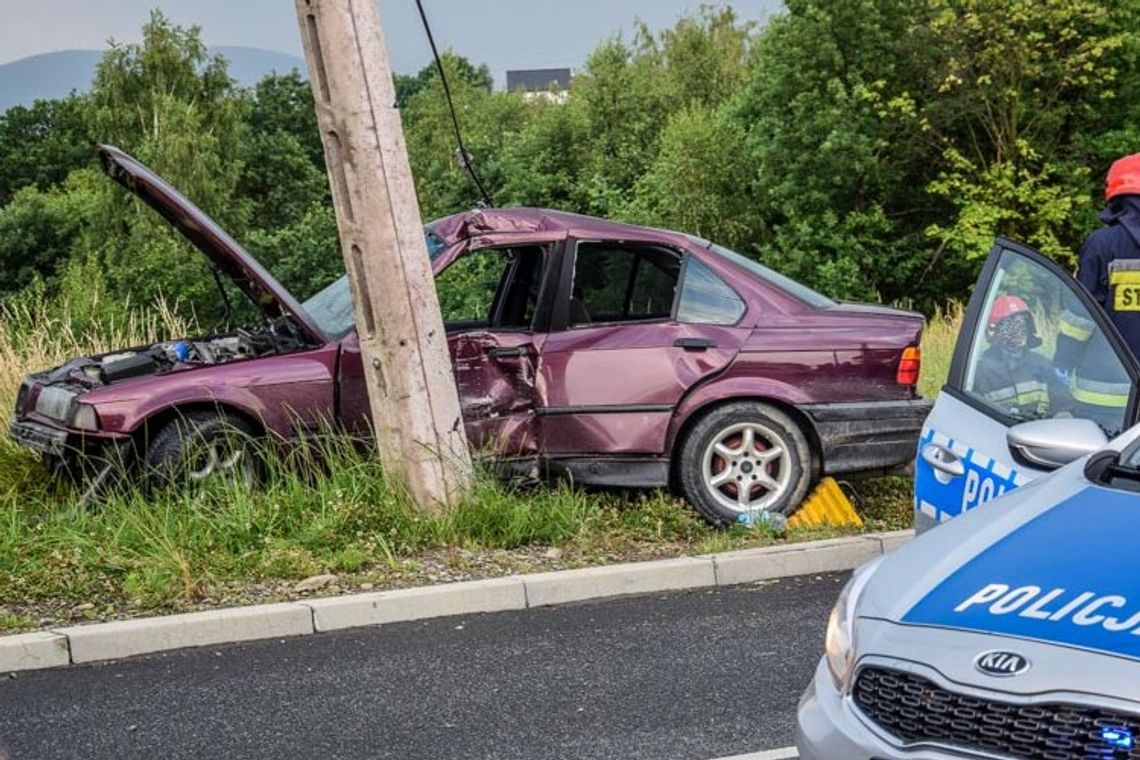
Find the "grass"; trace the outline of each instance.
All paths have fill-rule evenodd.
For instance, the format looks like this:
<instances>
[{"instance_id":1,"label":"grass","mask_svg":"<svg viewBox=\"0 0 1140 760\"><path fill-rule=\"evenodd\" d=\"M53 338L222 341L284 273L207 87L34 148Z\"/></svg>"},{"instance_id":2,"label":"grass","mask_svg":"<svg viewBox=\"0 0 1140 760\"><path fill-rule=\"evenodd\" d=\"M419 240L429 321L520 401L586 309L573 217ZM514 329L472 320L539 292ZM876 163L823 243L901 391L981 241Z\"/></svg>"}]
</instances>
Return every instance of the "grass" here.
<instances>
[{"instance_id":1,"label":"grass","mask_svg":"<svg viewBox=\"0 0 1140 760\"><path fill-rule=\"evenodd\" d=\"M944 309L937 309L934 314L927 322L922 341L922 363L918 388L923 397L935 399L947 377L954 348L962 322L964 309L961 304L952 304Z\"/></svg>"},{"instance_id":2,"label":"grass","mask_svg":"<svg viewBox=\"0 0 1140 760\"><path fill-rule=\"evenodd\" d=\"M772 542L772 535L744 528L711 530L682 502L663 492L588 492L566 486L521 490L480 475L473 493L460 506L433 517L415 511L403 491L388 480L376 459L342 439L330 438L318 444L323 467L277 468L264 488L252 492L223 484L199 493L117 494L95 509L78 509L78 494L68 486L48 483L36 458L4 437L0 442L0 631L32 628L44 619L74 620L249 600L247 588L262 588L269 596L287 594L294 580L326 572L343 576L349 589L365 583L379 587L530 569L548 547L558 547L559 567L655 556L721 551ZM166 314L150 320L136 318L97 332L76 333L66 318L48 319L34 309L0 312L0 409L11 409L19 381L27 372L52 366L74 355L149 343L160 335L184 334L185 327ZM908 478L883 478L855 484L853 494L870 530L910 526L910 483ZM921 389L931 397L945 379L961 310L935 315L925 333ZM792 541L836 534L836 530L794 533Z\"/></svg>"}]
</instances>

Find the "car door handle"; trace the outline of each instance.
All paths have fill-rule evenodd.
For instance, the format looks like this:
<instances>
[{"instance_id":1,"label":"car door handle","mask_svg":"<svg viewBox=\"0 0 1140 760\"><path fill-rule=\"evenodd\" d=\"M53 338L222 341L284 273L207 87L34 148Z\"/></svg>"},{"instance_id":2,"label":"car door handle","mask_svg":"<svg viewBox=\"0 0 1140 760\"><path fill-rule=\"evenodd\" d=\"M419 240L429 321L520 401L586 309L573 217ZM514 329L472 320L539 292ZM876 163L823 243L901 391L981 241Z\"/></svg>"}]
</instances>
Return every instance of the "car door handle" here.
<instances>
[{"instance_id":1,"label":"car door handle","mask_svg":"<svg viewBox=\"0 0 1140 760\"><path fill-rule=\"evenodd\" d=\"M487 350L487 355L494 358L513 357L523 357L528 355L530 350L525 346L516 346L512 347L493 347Z\"/></svg>"},{"instance_id":2,"label":"car door handle","mask_svg":"<svg viewBox=\"0 0 1140 760\"><path fill-rule=\"evenodd\" d=\"M705 350L711 348L715 348L717 344L716 341L710 338L701 338L692 337L688 338L679 338L674 341L673 346L689 350Z\"/></svg>"},{"instance_id":3,"label":"car door handle","mask_svg":"<svg viewBox=\"0 0 1140 760\"><path fill-rule=\"evenodd\" d=\"M962 476L965 472L965 467L961 459L950 450L938 444L930 443L923 447L921 454L922 459L934 469L952 477Z\"/></svg>"}]
</instances>

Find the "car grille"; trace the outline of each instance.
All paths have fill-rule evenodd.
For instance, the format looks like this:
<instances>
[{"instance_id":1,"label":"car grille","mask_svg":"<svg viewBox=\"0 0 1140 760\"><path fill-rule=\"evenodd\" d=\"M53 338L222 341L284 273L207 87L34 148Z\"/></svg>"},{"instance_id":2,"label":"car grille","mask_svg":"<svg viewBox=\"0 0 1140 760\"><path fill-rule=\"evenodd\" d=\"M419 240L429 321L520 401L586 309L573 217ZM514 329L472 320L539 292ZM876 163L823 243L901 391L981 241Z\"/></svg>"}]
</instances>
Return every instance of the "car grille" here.
<instances>
[{"instance_id":1,"label":"car grille","mask_svg":"<svg viewBox=\"0 0 1140 760\"><path fill-rule=\"evenodd\" d=\"M892 670L870 667L861 670L855 683L853 695L855 703L865 715L905 745L930 743L1021 758L1041 758L1047 760L1068 760L1140 758L1140 748L1135 748L1131 736L1140 739L1140 717L1079 705L1056 703L1022 705L960 694L943 688L924 678Z\"/></svg>"}]
</instances>

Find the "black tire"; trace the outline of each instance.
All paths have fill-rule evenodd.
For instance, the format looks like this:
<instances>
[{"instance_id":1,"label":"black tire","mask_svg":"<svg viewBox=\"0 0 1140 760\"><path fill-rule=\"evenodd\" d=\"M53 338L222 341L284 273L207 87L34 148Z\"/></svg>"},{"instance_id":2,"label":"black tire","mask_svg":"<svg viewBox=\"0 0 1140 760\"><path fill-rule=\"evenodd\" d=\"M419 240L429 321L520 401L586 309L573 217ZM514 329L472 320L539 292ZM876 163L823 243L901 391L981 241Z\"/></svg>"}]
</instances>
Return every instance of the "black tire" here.
<instances>
[{"instance_id":1,"label":"black tire","mask_svg":"<svg viewBox=\"0 0 1140 760\"><path fill-rule=\"evenodd\" d=\"M805 433L788 414L772 406L758 402L733 402L716 407L705 414L689 429L678 450L677 481L686 500L711 524L723 526L738 522L750 512L761 510L786 516L795 511L807 493L814 477L810 444ZM748 429L752 431L753 446L750 451L744 446ZM743 504L740 496L742 487L747 487ZM723 449L713 448L716 443L722 443ZM768 487L773 482L779 487ZM731 456L719 452L731 452Z\"/></svg>"},{"instance_id":2,"label":"black tire","mask_svg":"<svg viewBox=\"0 0 1140 760\"><path fill-rule=\"evenodd\" d=\"M187 413L165 424L150 441L144 460L145 481L149 487L193 487L224 475L243 481L252 488L261 480L262 468L256 445L257 434L253 427L240 418L217 411L196 411Z\"/></svg>"}]
</instances>

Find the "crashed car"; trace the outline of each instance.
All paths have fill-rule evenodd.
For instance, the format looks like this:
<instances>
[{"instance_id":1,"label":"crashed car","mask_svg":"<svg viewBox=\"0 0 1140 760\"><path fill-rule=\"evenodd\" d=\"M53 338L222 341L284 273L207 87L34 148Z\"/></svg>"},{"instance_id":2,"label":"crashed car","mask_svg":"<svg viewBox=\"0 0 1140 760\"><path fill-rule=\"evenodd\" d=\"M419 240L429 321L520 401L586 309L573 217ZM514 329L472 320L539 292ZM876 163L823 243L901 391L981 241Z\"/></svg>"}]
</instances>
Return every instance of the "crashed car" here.
<instances>
[{"instance_id":1,"label":"crashed car","mask_svg":"<svg viewBox=\"0 0 1140 760\"><path fill-rule=\"evenodd\" d=\"M1053 760L1138 757L1140 746L1140 583L1133 546L1120 540L1140 528L1140 429L1137 425L1100 450L949 522L857 570L836 603L826 633L826 653L799 705L797 745L803 760L849 760L921 758L1047 758ZM1024 435L1053 421L1028 422Z\"/></svg>"},{"instance_id":2,"label":"crashed car","mask_svg":"<svg viewBox=\"0 0 1140 760\"><path fill-rule=\"evenodd\" d=\"M425 227L468 438L510 470L570 477L579 484L627 487L676 486L706 519L719 524L748 520L765 511L790 513L820 475L882 471L908 463L929 404L916 393L923 319L917 314L878 306L840 304L738 254L697 237L543 209L478 209L437 220ZM301 304L218 225L150 170L114 147L98 149L106 173L156 210L200 250L217 273L231 280L265 316L261 325L220 335L179 339L71 361L27 378L20 389L10 434L59 470L85 465L99 477L117 462L146 470L163 470L197 452L185 469L193 481L252 468L247 443L263 436L282 441L305 436L331 419L351 434L369 435L369 409L348 281L343 277Z\"/></svg>"}]
</instances>

